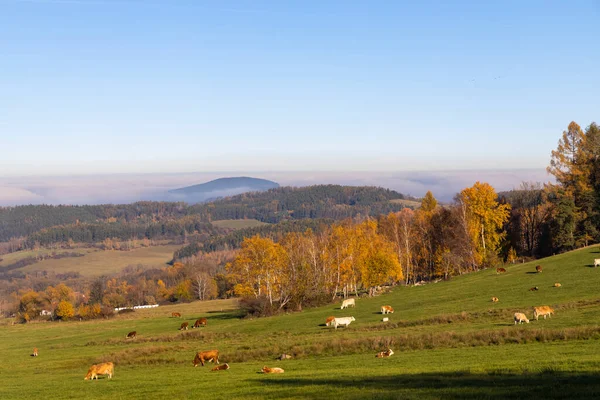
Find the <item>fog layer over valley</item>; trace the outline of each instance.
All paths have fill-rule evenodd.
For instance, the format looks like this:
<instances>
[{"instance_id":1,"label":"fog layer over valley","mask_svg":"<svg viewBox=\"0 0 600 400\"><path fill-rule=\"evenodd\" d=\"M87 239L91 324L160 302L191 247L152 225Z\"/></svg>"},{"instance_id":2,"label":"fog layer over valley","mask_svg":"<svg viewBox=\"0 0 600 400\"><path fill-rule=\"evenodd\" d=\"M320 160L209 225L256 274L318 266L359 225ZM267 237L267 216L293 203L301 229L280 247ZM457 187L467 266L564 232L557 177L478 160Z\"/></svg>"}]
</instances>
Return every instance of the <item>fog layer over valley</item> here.
<instances>
[{"instance_id":1,"label":"fog layer over valley","mask_svg":"<svg viewBox=\"0 0 600 400\"><path fill-rule=\"evenodd\" d=\"M519 186L522 181L543 182L554 181L553 177L548 175L544 169L518 169L513 170L415 171L393 172L317 172L312 171L292 172L226 172L163 174L127 174L47 177L43 176L9 177L0 177L0 206L7 206L25 204L88 204L127 203L144 200L182 201L168 191L224 177L239 176L249 176L272 180L283 186L307 186L317 184L332 184L366 186L379 186L417 197L423 196L430 189L440 201L450 201L457 192L477 181L484 181L489 183L498 191L510 190ZM230 193L219 193L217 197Z\"/></svg>"}]
</instances>

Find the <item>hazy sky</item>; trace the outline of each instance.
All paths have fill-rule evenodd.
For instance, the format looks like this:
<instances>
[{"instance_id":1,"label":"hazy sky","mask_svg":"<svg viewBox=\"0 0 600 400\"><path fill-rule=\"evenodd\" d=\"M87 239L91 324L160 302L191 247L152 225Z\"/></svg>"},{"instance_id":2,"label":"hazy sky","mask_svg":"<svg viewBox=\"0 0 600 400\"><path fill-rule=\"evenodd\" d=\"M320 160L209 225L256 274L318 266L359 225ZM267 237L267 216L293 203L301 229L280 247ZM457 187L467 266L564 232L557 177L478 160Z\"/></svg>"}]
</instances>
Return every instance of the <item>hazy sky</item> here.
<instances>
[{"instance_id":1,"label":"hazy sky","mask_svg":"<svg viewBox=\"0 0 600 400\"><path fill-rule=\"evenodd\" d=\"M43 174L169 172L239 170L431 170L497 168L545 168L561 134L572 119L584 126L600 118L600 1L482 1L462 2L318 0L314 1L87 0L0 0L0 176Z\"/></svg>"}]
</instances>

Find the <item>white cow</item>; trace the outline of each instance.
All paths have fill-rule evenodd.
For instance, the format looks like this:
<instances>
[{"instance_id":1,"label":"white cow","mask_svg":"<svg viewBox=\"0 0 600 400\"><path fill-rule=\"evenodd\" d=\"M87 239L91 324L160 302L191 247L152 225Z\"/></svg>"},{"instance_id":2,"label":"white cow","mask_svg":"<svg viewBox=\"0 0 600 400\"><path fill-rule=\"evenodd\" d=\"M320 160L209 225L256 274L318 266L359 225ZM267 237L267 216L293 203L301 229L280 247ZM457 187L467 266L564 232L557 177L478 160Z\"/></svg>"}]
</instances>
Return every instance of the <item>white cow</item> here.
<instances>
[{"instance_id":1,"label":"white cow","mask_svg":"<svg viewBox=\"0 0 600 400\"><path fill-rule=\"evenodd\" d=\"M354 317L343 317L341 318L335 318L332 323L336 330L338 326L342 326L347 327L352 321L356 321Z\"/></svg>"},{"instance_id":2,"label":"white cow","mask_svg":"<svg viewBox=\"0 0 600 400\"><path fill-rule=\"evenodd\" d=\"M594 267L598 267L596 266L600 265L600 259L594 259Z\"/></svg>"},{"instance_id":3,"label":"white cow","mask_svg":"<svg viewBox=\"0 0 600 400\"><path fill-rule=\"evenodd\" d=\"M347 299L343 300L343 302L340 308L340 309L344 309L349 307L350 305L353 307L355 307L355 299L353 298L349 298L351 299Z\"/></svg>"}]
</instances>

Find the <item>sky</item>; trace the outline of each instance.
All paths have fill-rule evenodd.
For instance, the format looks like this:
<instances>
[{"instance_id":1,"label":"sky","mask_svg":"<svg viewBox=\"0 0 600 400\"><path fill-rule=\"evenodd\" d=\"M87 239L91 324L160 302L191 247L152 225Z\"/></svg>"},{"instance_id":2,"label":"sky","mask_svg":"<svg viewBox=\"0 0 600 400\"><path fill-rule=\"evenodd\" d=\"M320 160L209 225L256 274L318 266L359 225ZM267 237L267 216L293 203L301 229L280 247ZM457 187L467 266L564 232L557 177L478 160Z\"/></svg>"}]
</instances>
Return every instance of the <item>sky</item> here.
<instances>
[{"instance_id":1,"label":"sky","mask_svg":"<svg viewBox=\"0 0 600 400\"><path fill-rule=\"evenodd\" d=\"M89 0L0 0L0 177L127 173L159 173L235 171L428 171L545 168L564 128L573 120L584 127L600 118L600 1L371 1L326 0L312 1Z\"/></svg>"}]
</instances>

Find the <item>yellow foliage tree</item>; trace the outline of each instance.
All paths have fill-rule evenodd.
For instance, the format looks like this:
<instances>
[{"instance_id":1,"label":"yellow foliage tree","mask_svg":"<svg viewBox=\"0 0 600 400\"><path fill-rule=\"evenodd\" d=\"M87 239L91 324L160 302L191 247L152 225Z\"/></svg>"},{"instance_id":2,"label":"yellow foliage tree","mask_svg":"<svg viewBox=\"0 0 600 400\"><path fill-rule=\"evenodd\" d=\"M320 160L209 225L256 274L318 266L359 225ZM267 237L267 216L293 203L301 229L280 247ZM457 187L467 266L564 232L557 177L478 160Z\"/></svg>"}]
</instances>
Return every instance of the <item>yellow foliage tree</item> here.
<instances>
[{"instance_id":1,"label":"yellow foliage tree","mask_svg":"<svg viewBox=\"0 0 600 400\"><path fill-rule=\"evenodd\" d=\"M475 263L480 264L486 261L490 255L497 255L498 246L505 234L502 230L502 226L509 219L510 204L499 204L497 200L497 195L493 187L486 183L476 182L473 187L463 189L459 195L459 201L464 205L469 233L475 249Z\"/></svg>"},{"instance_id":2,"label":"yellow foliage tree","mask_svg":"<svg viewBox=\"0 0 600 400\"><path fill-rule=\"evenodd\" d=\"M73 306L71 302L65 300L61 300L63 301L60 301L55 311L55 315L59 318L63 320L66 320L71 318L75 315L75 311Z\"/></svg>"}]
</instances>

